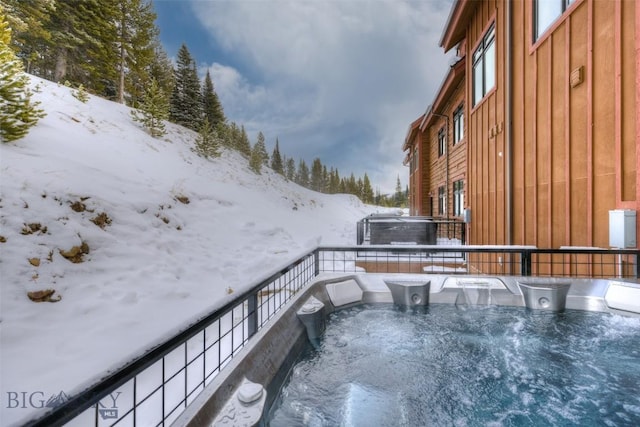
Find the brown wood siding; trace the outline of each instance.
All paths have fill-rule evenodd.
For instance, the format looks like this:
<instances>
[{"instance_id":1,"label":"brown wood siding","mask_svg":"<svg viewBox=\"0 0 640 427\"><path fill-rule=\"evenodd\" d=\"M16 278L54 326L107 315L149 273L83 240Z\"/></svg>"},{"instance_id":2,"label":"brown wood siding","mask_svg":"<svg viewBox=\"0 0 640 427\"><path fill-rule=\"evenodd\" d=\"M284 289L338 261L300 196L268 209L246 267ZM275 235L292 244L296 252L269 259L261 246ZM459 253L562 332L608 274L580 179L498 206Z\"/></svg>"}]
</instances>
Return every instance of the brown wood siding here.
<instances>
[{"instance_id":1,"label":"brown wood siding","mask_svg":"<svg viewBox=\"0 0 640 427\"><path fill-rule=\"evenodd\" d=\"M464 79L454 91L446 104L435 113L449 117L447 136L447 153L439 157L438 136L440 129L447 128L447 121L442 117L437 116L422 134L422 140L427 154L423 160L425 174L423 192L425 199L433 198L433 215L438 217L442 216L438 209L438 189L442 186L446 187L447 217L453 217L454 200L453 183L458 180L463 180L465 185L465 201L467 197L467 149L466 144L468 127L467 123L468 109L465 100L465 84ZM455 111L462 103L464 107L464 122L463 139L454 146L453 142L453 115ZM427 205L423 215L428 215L432 212ZM449 177L447 183L447 162L448 160Z\"/></svg>"},{"instance_id":2,"label":"brown wood siding","mask_svg":"<svg viewBox=\"0 0 640 427\"><path fill-rule=\"evenodd\" d=\"M475 106L470 106L468 145L468 157L469 205L472 210L472 222L469 228L470 236L470 243L481 242L494 242L498 244L504 243L505 233L505 195L504 118L505 100L503 90L504 72L499 65L496 70L495 88L491 91ZM470 59L467 64L467 99L473 99L473 64L472 57L478 43L484 35L492 22L495 22L496 33L495 46L497 60L504 55L504 38L500 28L503 11L499 9L497 1L486 1L477 6L475 18L470 24L467 33L467 44L470 48L468 54Z\"/></svg>"},{"instance_id":3,"label":"brown wood siding","mask_svg":"<svg viewBox=\"0 0 640 427\"><path fill-rule=\"evenodd\" d=\"M512 63L512 143L510 152L512 171L512 240L507 241L507 188L504 123L507 109L505 47L507 22L505 1L492 1L480 3L467 27L466 43L469 59L492 20L496 26L496 88L476 106L467 107L467 201L473 212L468 241L472 244L524 244L542 247L575 246L608 246L608 210L620 208L638 209L639 126L637 122L638 71L637 52L639 46L635 2L576 0L536 43L532 43L532 1L511 2L513 25L511 57ZM467 78L466 89L467 99L472 99L472 59L466 65ZM572 73L582 71L583 82L573 87L569 84Z\"/></svg>"},{"instance_id":4,"label":"brown wood siding","mask_svg":"<svg viewBox=\"0 0 640 427\"><path fill-rule=\"evenodd\" d=\"M616 65L616 76L619 76L616 89L616 141L620 141L619 157L621 170L616 173L620 178L620 183L616 186L620 190L617 196L618 206L633 209L637 207L640 182L638 178L638 158L639 158L636 129L638 101L630 94L637 93L636 82L640 75L640 70L635 69L640 53L636 51L640 42L640 34L635 34L640 23L630 17L638 16L634 2L626 1L617 3L616 19L619 23L616 27L616 58L620 58ZM636 40L635 46L631 41Z\"/></svg>"}]
</instances>

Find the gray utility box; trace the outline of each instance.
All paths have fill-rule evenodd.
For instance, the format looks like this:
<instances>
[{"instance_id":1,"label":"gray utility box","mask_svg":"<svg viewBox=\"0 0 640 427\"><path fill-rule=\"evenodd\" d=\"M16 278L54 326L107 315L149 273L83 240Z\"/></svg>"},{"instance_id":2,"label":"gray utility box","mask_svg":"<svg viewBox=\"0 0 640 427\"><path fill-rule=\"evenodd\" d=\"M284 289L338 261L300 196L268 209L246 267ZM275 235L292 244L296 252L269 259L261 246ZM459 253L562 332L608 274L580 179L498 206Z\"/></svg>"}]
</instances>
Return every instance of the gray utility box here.
<instances>
[{"instance_id":1,"label":"gray utility box","mask_svg":"<svg viewBox=\"0 0 640 427\"><path fill-rule=\"evenodd\" d=\"M609 243L610 247L623 249L626 248L634 248L637 246L636 233L636 211L632 210L611 210L609 213Z\"/></svg>"},{"instance_id":2,"label":"gray utility box","mask_svg":"<svg viewBox=\"0 0 640 427\"><path fill-rule=\"evenodd\" d=\"M435 245L437 240L437 223L430 221L425 221L397 219L390 219L382 220L374 219L370 221L370 244L374 245L379 244L406 243L413 243L421 245Z\"/></svg>"}]
</instances>

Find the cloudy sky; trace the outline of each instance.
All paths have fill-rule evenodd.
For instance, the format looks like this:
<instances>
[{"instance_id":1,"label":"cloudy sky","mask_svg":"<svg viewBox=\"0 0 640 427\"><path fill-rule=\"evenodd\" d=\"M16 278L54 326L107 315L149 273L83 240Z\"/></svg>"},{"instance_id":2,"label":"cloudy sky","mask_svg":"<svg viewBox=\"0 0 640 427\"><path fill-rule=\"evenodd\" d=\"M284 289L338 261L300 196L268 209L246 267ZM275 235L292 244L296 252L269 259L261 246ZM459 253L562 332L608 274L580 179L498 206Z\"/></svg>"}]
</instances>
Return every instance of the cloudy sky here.
<instances>
[{"instance_id":1,"label":"cloudy sky","mask_svg":"<svg viewBox=\"0 0 640 427\"><path fill-rule=\"evenodd\" d=\"M162 42L169 56L174 57L183 42L197 62L202 75L209 70L228 119L245 126L253 142L259 130L265 134L270 153L278 137L282 154L298 159L303 157L309 165L316 156L328 167L337 167L342 176L368 174L374 186L384 193L394 191L398 174L404 187L408 181L408 169L402 165L402 146L409 124L427 109L445 75L452 56L443 52L438 43L453 0L154 0Z\"/></svg>"}]
</instances>

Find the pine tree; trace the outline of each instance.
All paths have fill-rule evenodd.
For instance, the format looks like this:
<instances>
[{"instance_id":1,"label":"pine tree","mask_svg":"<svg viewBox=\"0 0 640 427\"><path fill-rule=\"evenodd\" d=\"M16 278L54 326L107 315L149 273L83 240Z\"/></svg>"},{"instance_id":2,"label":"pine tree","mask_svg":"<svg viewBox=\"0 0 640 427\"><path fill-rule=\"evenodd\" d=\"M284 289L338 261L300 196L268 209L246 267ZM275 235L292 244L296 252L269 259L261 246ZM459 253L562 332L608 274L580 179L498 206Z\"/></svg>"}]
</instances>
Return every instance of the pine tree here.
<instances>
[{"instance_id":1,"label":"pine tree","mask_svg":"<svg viewBox=\"0 0 640 427\"><path fill-rule=\"evenodd\" d=\"M331 175L330 179L331 181L330 188L331 186L331 193L335 194L340 192L340 181L341 183L339 172L337 168L336 168Z\"/></svg>"},{"instance_id":2,"label":"pine tree","mask_svg":"<svg viewBox=\"0 0 640 427\"><path fill-rule=\"evenodd\" d=\"M329 193L329 184L330 182L328 170L327 171L326 165L323 165L322 172L322 190L320 190L324 193Z\"/></svg>"},{"instance_id":3,"label":"pine tree","mask_svg":"<svg viewBox=\"0 0 640 427\"><path fill-rule=\"evenodd\" d=\"M349 178L347 182L347 191L349 194L356 195L358 194L358 189L357 182L353 173L351 173Z\"/></svg>"},{"instance_id":4,"label":"pine tree","mask_svg":"<svg viewBox=\"0 0 640 427\"><path fill-rule=\"evenodd\" d=\"M245 128L243 124L241 127L241 135L239 143L237 150L246 157L249 158L251 155L251 144Z\"/></svg>"},{"instance_id":5,"label":"pine tree","mask_svg":"<svg viewBox=\"0 0 640 427\"><path fill-rule=\"evenodd\" d=\"M282 160L279 149L279 143L278 138L276 138L276 142L271 158L271 169L278 173L282 175L284 175L284 169Z\"/></svg>"},{"instance_id":6,"label":"pine tree","mask_svg":"<svg viewBox=\"0 0 640 427\"><path fill-rule=\"evenodd\" d=\"M174 81L174 73L173 66L157 35L153 39L153 47L154 53L152 61L149 65L149 78L157 81L159 87L165 94L169 94L173 93ZM136 106L137 99L132 94L132 106Z\"/></svg>"},{"instance_id":7,"label":"pine tree","mask_svg":"<svg viewBox=\"0 0 640 427\"><path fill-rule=\"evenodd\" d=\"M259 154L262 165L268 166L269 162L269 156L266 150L265 139L264 135L260 130L257 137L257 141L253 149L255 151ZM253 156L253 151L252 154Z\"/></svg>"},{"instance_id":8,"label":"pine tree","mask_svg":"<svg viewBox=\"0 0 640 427\"><path fill-rule=\"evenodd\" d=\"M11 39L11 32L5 19L3 10L0 6L0 142L9 142L22 138L27 134L29 129L37 123L38 119L44 117L44 111L37 108L38 103L31 103L31 93L28 88L29 80L23 69L23 63L15 54L10 47Z\"/></svg>"},{"instance_id":9,"label":"pine tree","mask_svg":"<svg viewBox=\"0 0 640 427\"><path fill-rule=\"evenodd\" d=\"M258 140L251 151L251 155L249 161L249 166L255 173L259 174L261 173L261 169L263 165L263 153L264 143L262 148L260 145L260 141Z\"/></svg>"},{"instance_id":10,"label":"pine tree","mask_svg":"<svg viewBox=\"0 0 640 427\"><path fill-rule=\"evenodd\" d=\"M357 184L356 191L356 196L360 199L362 200L363 196L363 190L364 186L362 178L358 178L356 184Z\"/></svg>"},{"instance_id":11,"label":"pine tree","mask_svg":"<svg viewBox=\"0 0 640 427\"><path fill-rule=\"evenodd\" d=\"M210 76L210 72L207 70L206 76L204 81L202 98L203 102L203 110L205 117L207 117L212 126L216 128L222 123L226 121L223 108L215 91L213 83Z\"/></svg>"},{"instance_id":12,"label":"pine tree","mask_svg":"<svg viewBox=\"0 0 640 427\"><path fill-rule=\"evenodd\" d=\"M215 130L211 125L207 117L204 117L200 131L196 139L196 152L201 156L208 158L220 157L220 142L217 134Z\"/></svg>"},{"instance_id":13,"label":"pine tree","mask_svg":"<svg viewBox=\"0 0 640 427\"><path fill-rule=\"evenodd\" d=\"M404 197L400 180L399 176L398 174L394 197L394 206L397 207L402 207L403 203Z\"/></svg>"},{"instance_id":14,"label":"pine tree","mask_svg":"<svg viewBox=\"0 0 640 427\"><path fill-rule=\"evenodd\" d=\"M77 89L72 91L72 96L77 99L81 102L84 103L88 102L89 98L89 96L86 91L84 87L81 83Z\"/></svg>"},{"instance_id":15,"label":"pine tree","mask_svg":"<svg viewBox=\"0 0 640 427\"><path fill-rule=\"evenodd\" d=\"M157 83L156 79L152 79L139 111L132 110L131 114L134 120L142 123L152 137L156 138L162 136L166 133L164 122L168 117L169 103L167 97Z\"/></svg>"},{"instance_id":16,"label":"pine tree","mask_svg":"<svg viewBox=\"0 0 640 427\"><path fill-rule=\"evenodd\" d=\"M56 2L47 27L51 34L50 52L46 55L54 59L53 70L53 80L59 82L67 79L77 86L82 84L91 92L102 95L108 98L115 98L117 73L113 65L117 63L117 54L115 46L117 32L115 22L115 17L117 13L117 3L111 1L93 0L68 0Z\"/></svg>"},{"instance_id":17,"label":"pine tree","mask_svg":"<svg viewBox=\"0 0 640 427\"><path fill-rule=\"evenodd\" d=\"M154 22L156 18L152 3L145 0L117 0L117 9L115 20L117 30L115 44L118 59L117 64L118 79L117 88L117 102L125 103L125 94L129 99L129 104L135 106L143 97L145 84L149 79L156 49L156 42L159 32Z\"/></svg>"},{"instance_id":18,"label":"pine tree","mask_svg":"<svg viewBox=\"0 0 640 427\"><path fill-rule=\"evenodd\" d=\"M291 181L294 181L296 177L296 169L295 160L292 158L288 158L286 162L286 178Z\"/></svg>"},{"instance_id":19,"label":"pine tree","mask_svg":"<svg viewBox=\"0 0 640 427\"><path fill-rule=\"evenodd\" d=\"M308 167L303 159L302 158L299 162L297 174L296 179L296 183L304 187L308 187L309 185L309 171Z\"/></svg>"},{"instance_id":20,"label":"pine tree","mask_svg":"<svg viewBox=\"0 0 640 427\"><path fill-rule=\"evenodd\" d=\"M366 172L364 175L363 184L363 188L362 201L365 203L373 203L374 199L373 188L372 188L370 180Z\"/></svg>"},{"instance_id":21,"label":"pine tree","mask_svg":"<svg viewBox=\"0 0 640 427\"><path fill-rule=\"evenodd\" d=\"M19 57L23 60L27 73L43 76L42 71L42 59L45 55L47 43L51 38L51 33L46 27L55 6L55 0L0 0L0 7L4 8L5 17L12 31L12 46Z\"/></svg>"},{"instance_id":22,"label":"pine tree","mask_svg":"<svg viewBox=\"0 0 640 427\"><path fill-rule=\"evenodd\" d=\"M311 176L310 189L321 192L323 189L323 167L320 159L316 157L313 161L311 171Z\"/></svg>"},{"instance_id":23,"label":"pine tree","mask_svg":"<svg viewBox=\"0 0 640 427\"><path fill-rule=\"evenodd\" d=\"M197 74L196 65L195 61L192 57L186 45L183 43L178 52L175 70L175 82L170 102L170 120L175 123L196 131L200 128L202 119L202 108L200 84Z\"/></svg>"}]
</instances>

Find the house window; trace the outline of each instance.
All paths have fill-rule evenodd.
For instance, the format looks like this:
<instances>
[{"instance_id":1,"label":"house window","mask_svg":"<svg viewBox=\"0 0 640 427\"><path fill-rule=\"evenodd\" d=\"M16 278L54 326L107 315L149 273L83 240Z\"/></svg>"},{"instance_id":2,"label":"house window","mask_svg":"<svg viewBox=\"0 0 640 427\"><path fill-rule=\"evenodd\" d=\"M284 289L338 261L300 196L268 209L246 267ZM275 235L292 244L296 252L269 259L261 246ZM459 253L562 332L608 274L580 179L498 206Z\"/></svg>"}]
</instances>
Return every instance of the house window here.
<instances>
[{"instance_id":1,"label":"house window","mask_svg":"<svg viewBox=\"0 0 640 427\"><path fill-rule=\"evenodd\" d=\"M412 174L417 170L418 166L418 149L419 148L415 147L411 156L410 161L410 174Z\"/></svg>"},{"instance_id":2,"label":"house window","mask_svg":"<svg viewBox=\"0 0 640 427\"><path fill-rule=\"evenodd\" d=\"M446 214L446 199L445 188L446 187L442 186L438 188L438 204L439 208L438 211L441 216L447 215Z\"/></svg>"},{"instance_id":3,"label":"house window","mask_svg":"<svg viewBox=\"0 0 640 427\"><path fill-rule=\"evenodd\" d=\"M445 128L441 128L438 133L438 154L439 156L443 156L445 154L446 150L446 135Z\"/></svg>"},{"instance_id":4,"label":"house window","mask_svg":"<svg viewBox=\"0 0 640 427\"><path fill-rule=\"evenodd\" d=\"M542 34L551 26L556 19L564 13L574 0L534 0L533 5L534 27L534 42L539 39Z\"/></svg>"},{"instance_id":5,"label":"house window","mask_svg":"<svg viewBox=\"0 0 640 427\"><path fill-rule=\"evenodd\" d=\"M479 45L473 54L473 102L475 106L495 85L495 70L496 66L495 49L495 25L491 26L482 39Z\"/></svg>"},{"instance_id":6,"label":"house window","mask_svg":"<svg viewBox=\"0 0 640 427\"><path fill-rule=\"evenodd\" d=\"M453 183L453 193L454 197L453 216L463 216L464 196L464 184L463 180L458 180Z\"/></svg>"},{"instance_id":7,"label":"house window","mask_svg":"<svg viewBox=\"0 0 640 427\"><path fill-rule=\"evenodd\" d=\"M464 112L463 105L461 105L454 111L453 118L453 143L454 145L463 139L464 135Z\"/></svg>"}]
</instances>

